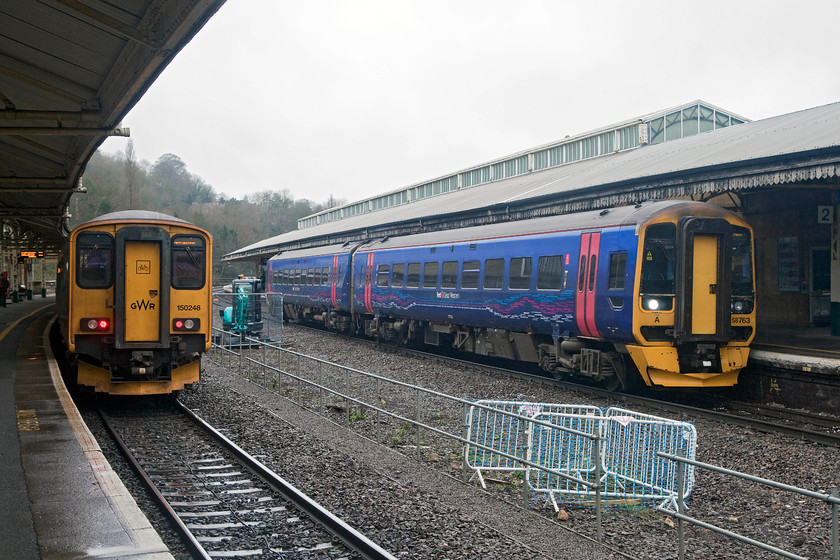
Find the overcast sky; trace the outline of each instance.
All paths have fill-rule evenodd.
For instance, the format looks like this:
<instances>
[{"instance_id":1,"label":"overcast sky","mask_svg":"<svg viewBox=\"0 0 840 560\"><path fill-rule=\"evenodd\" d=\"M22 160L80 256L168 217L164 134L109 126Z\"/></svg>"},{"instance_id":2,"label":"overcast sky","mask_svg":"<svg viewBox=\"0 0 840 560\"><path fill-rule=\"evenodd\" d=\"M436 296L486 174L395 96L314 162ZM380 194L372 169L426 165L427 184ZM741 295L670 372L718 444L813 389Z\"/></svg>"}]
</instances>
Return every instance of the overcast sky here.
<instances>
[{"instance_id":1,"label":"overcast sky","mask_svg":"<svg viewBox=\"0 0 840 560\"><path fill-rule=\"evenodd\" d=\"M173 61L123 121L130 128L137 159L152 161L172 152L219 193L239 198L256 191L288 189L293 196L323 203L330 195L352 201L418 183L499 157L669 107L701 99L749 119L756 120L840 101L840 44L837 33L840 9L838 0L803 1L753 0L688 2L674 1L451 0L447 1L229 0ZM128 139L111 137L101 148L108 152L124 151Z\"/></svg>"}]
</instances>

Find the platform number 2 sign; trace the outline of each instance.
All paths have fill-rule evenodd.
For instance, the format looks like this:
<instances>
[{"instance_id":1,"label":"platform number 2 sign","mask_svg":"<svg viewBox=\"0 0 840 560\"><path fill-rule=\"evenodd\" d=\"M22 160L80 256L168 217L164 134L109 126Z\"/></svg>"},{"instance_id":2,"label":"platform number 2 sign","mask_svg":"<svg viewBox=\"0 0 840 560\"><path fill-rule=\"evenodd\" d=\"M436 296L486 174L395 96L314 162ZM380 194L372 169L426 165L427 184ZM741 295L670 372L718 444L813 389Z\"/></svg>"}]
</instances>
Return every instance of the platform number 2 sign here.
<instances>
[{"instance_id":1,"label":"platform number 2 sign","mask_svg":"<svg viewBox=\"0 0 840 560\"><path fill-rule=\"evenodd\" d=\"M822 224L834 224L834 206L818 206L818 210L817 223Z\"/></svg>"}]
</instances>

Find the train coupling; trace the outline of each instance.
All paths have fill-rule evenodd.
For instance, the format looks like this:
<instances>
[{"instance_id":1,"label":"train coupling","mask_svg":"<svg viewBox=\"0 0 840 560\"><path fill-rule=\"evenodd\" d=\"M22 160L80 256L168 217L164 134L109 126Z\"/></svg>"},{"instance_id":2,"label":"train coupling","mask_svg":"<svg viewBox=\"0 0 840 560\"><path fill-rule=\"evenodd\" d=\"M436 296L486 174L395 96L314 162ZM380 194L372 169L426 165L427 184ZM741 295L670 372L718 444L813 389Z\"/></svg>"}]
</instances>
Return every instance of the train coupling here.
<instances>
[{"instance_id":1,"label":"train coupling","mask_svg":"<svg viewBox=\"0 0 840 560\"><path fill-rule=\"evenodd\" d=\"M133 351L130 360L130 365L132 376L138 378L151 380L155 379L155 372L154 353L151 351Z\"/></svg>"}]
</instances>

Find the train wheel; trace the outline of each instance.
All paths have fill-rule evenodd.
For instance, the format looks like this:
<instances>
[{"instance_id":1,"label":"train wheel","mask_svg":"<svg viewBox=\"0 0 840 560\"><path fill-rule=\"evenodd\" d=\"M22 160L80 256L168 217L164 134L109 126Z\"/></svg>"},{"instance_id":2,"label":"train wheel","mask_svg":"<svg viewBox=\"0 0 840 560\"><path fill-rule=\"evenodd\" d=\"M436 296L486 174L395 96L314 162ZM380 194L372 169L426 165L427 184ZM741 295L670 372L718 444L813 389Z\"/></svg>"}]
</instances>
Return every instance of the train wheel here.
<instances>
[{"instance_id":1,"label":"train wheel","mask_svg":"<svg viewBox=\"0 0 840 560\"><path fill-rule=\"evenodd\" d=\"M613 352L603 355L608 356L609 364L602 364L602 368L612 370L612 372L603 379L600 383L603 388L611 392L626 390L628 386L627 375L628 370L626 366L625 360L623 355Z\"/></svg>"}]
</instances>

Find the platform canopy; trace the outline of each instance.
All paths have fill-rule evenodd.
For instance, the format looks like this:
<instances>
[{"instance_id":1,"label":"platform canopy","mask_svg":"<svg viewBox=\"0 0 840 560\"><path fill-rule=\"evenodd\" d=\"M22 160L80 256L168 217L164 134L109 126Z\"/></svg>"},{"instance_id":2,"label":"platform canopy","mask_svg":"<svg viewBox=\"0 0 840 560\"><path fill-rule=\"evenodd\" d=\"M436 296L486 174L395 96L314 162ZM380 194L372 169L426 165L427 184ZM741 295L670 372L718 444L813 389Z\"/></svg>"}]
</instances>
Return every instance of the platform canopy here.
<instances>
[{"instance_id":1,"label":"platform canopy","mask_svg":"<svg viewBox=\"0 0 840 560\"><path fill-rule=\"evenodd\" d=\"M541 146L394 192L408 193L390 206L375 203L384 197L377 197L301 219L298 229L248 246L223 256L222 261L263 260L283 251L493 223L631 204L647 200L674 198L708 200L723 195L734 198L746 193L805 184L836 190L840 173L840 102L753 122L738 117L737 127L728 112L726 126L703 126L703 111L714 113L716 124L719 111L700 101L647 118L639 118L549 145ZM452 187L414 197L416 189L445 181ZM592 145L591 156L566 157L580 146ZM486 180L472 181L473 176L488 169ZM606 143L608 150L599 150Z\"/></svg>"},{"instance_id":2,"label":"platform canopy","mask_svg":"<svg viewBox=\"0 0 840 560\"><path fill-rule=\"evenodd\" d=\"M110 135L129 135L120 122L174 57L222 5L225 0L1 0L0 5L0 175L0 221L3 249L27 248L54 251L66 235L66 211L71 194L81 191L79 183L85 165L101 143Z\"/></svg>"}]
</instances>

